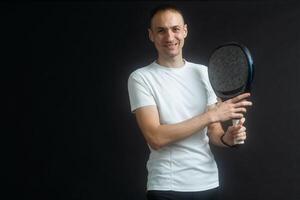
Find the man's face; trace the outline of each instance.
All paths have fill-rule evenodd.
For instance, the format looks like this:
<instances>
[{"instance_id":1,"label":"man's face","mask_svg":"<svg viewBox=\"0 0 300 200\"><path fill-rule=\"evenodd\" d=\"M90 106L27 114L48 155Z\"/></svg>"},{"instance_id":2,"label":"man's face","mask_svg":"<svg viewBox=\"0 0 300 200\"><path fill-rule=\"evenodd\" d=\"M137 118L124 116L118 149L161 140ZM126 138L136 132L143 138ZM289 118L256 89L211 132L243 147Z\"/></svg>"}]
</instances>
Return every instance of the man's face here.
<instances>
[{"instance_id":1,"label":"man's face","mask_svg":"<svg viewBox=\"0 0 300 200\"><path fill-rule=\"evenodd\" d=\"M148 30L150 39L154 44L158 52L159 57L168 58L173 58L177 56L182 56L182 49L184 44L184 40L187 35L187 27L183 20L182 16L177 12L168 10L159 12L154 16L152 20L151 29Z\"/></svg>"}]
</instances>

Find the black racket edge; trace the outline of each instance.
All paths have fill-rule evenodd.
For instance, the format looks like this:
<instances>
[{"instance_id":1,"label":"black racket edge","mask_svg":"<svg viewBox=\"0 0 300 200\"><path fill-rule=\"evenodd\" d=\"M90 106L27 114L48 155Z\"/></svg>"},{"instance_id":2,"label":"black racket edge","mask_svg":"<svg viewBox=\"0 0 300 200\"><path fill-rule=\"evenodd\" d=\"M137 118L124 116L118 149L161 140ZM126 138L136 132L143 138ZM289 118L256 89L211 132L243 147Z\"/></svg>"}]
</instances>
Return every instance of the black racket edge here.
<instances>
[{"instance_id":1,"label":"black racket edge","mask_svg":"<svg viewBox=\"0 0 300 200\"><path fill-rule=\"evenodd\" d=\"M243 51L247 58L248 66L248 74L249 74L246 87L246 91L250 92L251 88L251 85L253 81L254 75L255 69L254 71L254 66L253 59L250 52L247 47L241 45L240 47L241 47Z\"/></svg>"},{"instance_id":2,"label":"black racket edge","mask_svg":"<svg viewBox=\"0 0 300 200\"><path fill-rule=\"evenodd\" d=\"M216 51L221 48L225 46L227 46L231 45L239 47L242 51L246 57L247 58L248 68L248 78L247 80L245 92L250 92L251 90L251 84L253 80L254 76L254 66L253 59L250 52L246 46L240 43L236 42L226 42L228 43L224 43L218 46L210 53L209 60L210 60L215 51Z\"/></svg>"}]
</instances>

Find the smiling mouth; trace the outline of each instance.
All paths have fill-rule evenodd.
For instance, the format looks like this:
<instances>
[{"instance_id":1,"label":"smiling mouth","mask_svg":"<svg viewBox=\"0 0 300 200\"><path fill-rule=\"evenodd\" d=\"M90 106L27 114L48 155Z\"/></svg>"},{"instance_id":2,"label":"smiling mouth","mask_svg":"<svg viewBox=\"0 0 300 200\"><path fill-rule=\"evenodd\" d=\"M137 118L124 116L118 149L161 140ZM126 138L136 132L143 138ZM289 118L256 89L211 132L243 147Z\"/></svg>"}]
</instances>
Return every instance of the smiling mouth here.
<instances>
[{"instance_id":1,"label":"smiling mouth","mask_svg":"<svg viewBox=\"0 0 300 200\"><path fill-rule=\"evenodd\" d=\"M178 46L178 43L169 43L171 44L167 44L164 46L170 49L174 48Z\"/></svg>"}]
</instances>

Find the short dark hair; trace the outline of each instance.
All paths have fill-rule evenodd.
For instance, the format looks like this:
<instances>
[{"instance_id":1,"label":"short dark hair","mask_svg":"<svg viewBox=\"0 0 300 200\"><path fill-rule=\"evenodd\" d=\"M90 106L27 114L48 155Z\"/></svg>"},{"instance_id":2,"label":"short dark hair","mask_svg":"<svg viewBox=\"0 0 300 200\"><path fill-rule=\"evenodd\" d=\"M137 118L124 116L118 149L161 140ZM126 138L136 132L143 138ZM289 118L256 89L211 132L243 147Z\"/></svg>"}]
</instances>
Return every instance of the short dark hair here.
<instances>
[{"instance_id":1,"label":"short dark hair","mask_svg":"<svg viewBox=\"0 0 300 200\"><path fill-rule=\"evenodd\" d=\"M154 8L150 11L149 20L149 28L151 28L153 16L154 17L158 12L165 11L169 10L174 11L178 13L182 16L184 22L184 18L183 15L182 10L181 10L176 6L172 4L163 4L159 5Z\"/></svg>"}]
</instances>

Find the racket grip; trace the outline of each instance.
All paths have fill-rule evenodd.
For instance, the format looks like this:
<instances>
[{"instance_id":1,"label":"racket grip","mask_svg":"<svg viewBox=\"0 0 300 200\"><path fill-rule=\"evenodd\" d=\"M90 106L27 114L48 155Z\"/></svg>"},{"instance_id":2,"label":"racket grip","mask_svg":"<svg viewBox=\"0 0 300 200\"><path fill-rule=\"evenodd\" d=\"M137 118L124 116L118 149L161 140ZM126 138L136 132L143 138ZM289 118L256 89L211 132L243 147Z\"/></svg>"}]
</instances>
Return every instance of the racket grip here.
<instances>
[{"instance_id":1,"label":"racket grip","mask_svg":"<svg viewBox=\"0 0 300 200\"><path fill-rule=\"evenodd\" d=\"M239 144L244 144L244 141L241 141L235 138L234 141L234 145ZM232 122L233 125L237 125L239 122L239 120L237 119L233 119Z\"/></svg>"}]
</instances>

